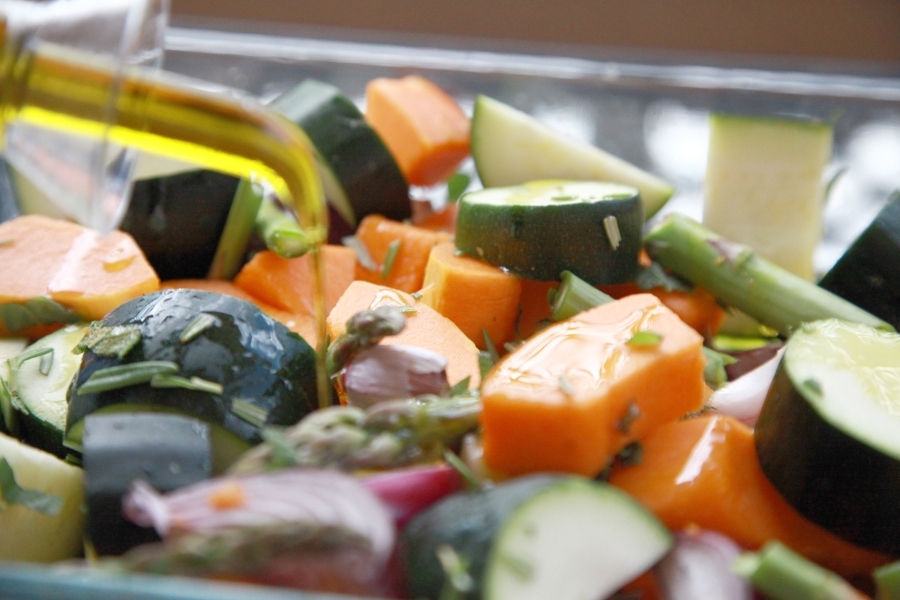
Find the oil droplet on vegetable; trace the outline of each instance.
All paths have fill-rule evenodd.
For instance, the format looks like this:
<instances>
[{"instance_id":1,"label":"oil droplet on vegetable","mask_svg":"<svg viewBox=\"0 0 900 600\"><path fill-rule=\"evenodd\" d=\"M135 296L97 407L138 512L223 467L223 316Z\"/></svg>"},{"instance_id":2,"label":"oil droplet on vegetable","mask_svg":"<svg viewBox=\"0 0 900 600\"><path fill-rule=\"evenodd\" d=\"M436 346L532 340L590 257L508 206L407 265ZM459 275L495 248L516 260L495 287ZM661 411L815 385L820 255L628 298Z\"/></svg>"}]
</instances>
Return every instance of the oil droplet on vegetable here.
<instances>
[{"instance_id":1,"label":"oil droplet on vegetable","mask_svg":"<svg viewBox=\"0 0 900 600\"><path fill-rule=\"evenodd\" d=\"M103 257L102 262L104 270L108 272L117 272L123 270L131 264L137 256L135 250L123 240L114 247Z\"/></svg>"}]
</instances>

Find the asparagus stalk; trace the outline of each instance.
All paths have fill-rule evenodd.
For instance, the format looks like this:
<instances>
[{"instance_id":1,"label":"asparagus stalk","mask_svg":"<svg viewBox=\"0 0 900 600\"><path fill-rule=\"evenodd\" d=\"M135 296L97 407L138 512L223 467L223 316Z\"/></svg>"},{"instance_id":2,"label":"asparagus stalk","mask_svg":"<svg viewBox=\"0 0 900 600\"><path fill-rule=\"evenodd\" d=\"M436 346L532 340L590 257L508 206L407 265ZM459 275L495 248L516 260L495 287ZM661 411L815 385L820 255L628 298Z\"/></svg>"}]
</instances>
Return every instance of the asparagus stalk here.
<instances>
[{"instance_id":1,"label":"asparagus stalk","mask_svg":"<svg viewBox=\"0 0 900 600\"><path fill-rule=\"evenodd\" d=\"M262 198L255 222L257 233L265 243L267 248L285 258L291 258L304 255L314 246L315 242L300 226L296 219L281 210L275 199L267 195Z\"/></svg>"},{"instance_id":2,"label":"asparagus stalk","mask_svg":"<svg viewBox=\"0 0 900 600\"><path fill-rule=\"evenodd\" d=\"M652 258L678 275L709 291L721 302L741 310L784 335L789 335L791 331L805 322L821 319L836 318L869 325L888 331L894 330L891 325L837 296L777 266L756 254L751 248L726 240L684 215L672 214L651 229L645 240L645 248Z\"/></svg>"},{"instance_id":3,"label":"asparagus stalk","mask_svg":"<svg viewBox=\"0 0 900 600\"><path fill-rule=\"evenodd\" d=\"M554 321L561 321L591 308L614 301L611 297L575 275L569 271L562 271L561 276L561 283L558 289L550 291L548 298L551 304L551 316Z\"/></svg>"},{"instance_id":4,"label":"asparagus stalk","mask_svg":"<svg viewBox=\"0 0 900 600\"><path fill-rule=\"evenodd\" d=\"M383 337L400 333L405 326L406 319L400 307L385 305L377 308L358 312L347 321L345 332L329 345L326 355L326 368L329 375L334 377L358 352L372 347L379 343Z\"/></svg>"},{"instance_id":5,"label":"asparagus stalk","mask_svg":"<svg viewBox=\"0 0 900 600\"><path fill-rule=\"evenodd\" d=\"M312 413L292 427L283 430L267 429L263 436L266 441L244 454L229 470L234 474L256 473L291 466L315 468L335 468L348 470L393 468L427 462L441 458L446 448L458 444L463 436L477 428L481 405L477 392L468 392L447 398L427 397L381 402L365 410L350 406L335 406Z\"/></svg>"},{"instance_id":6,"label":"asparagus stalk","mask_svg":"<svg viewBox=\"0 0 900 600\"><path fill-rule=\"evenodd\" d=\"M773 600L862 600L867 598L839 576L802 557L779 542L768 542L759 553L745 553L739 557L732 566L735 572L748 580L758 590Z\"/></svg>"},{"instance_id":7,"label":"asparagus stalk","mask_svg":"<svg viewBox=\"0 0 900 600\"><path fill-rule=\"evenodd\" d=\"M262 197L262 191L260 186L244 179L239 182L229 213L207 276L210 279L233 279L238 273L244 262L247 245L253 233L255 215L257 215Z\"/></svg>"}]
</instances>

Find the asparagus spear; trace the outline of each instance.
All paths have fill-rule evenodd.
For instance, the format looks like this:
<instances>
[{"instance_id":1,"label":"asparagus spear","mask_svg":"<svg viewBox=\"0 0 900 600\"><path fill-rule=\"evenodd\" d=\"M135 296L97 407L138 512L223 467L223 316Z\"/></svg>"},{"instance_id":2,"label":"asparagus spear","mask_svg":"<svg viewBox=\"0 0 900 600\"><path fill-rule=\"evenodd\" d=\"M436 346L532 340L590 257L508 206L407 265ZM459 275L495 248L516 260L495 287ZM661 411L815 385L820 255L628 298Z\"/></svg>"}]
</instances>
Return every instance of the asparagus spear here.
<instances>
[{"instance_id":1,"label":"asparagus spear","mask_svg":"<svg viewBox=\"0 0 900 600\"><path fill-rule=\"evenodd\" d=\"M575 275L569 271L562 271L561 276L561 283L558 289L550 291L548 298L551 305L551 316L554 321L560 321L568 318L585 310L613 301L611 297Z\"/></svg>"},{"instance_id":2,"label":"asparagus spear","mask_svg":"<svg viewBox=\"0 0 900 600\"><path fill-rule=\"evenodd\" d=\"M265 441L244 454L229 470L234 474L254 473L291 466L347 469L395 468L440 459L447 447L457 445L464 435L477 429L481 406L477 391L467 391L462 394L448 398L424 397L381 402L365 410L350 406L336 406L313 412L291 428L265 430L263 434Z\"/></svg>"},{"instance_id":3,"label":"asparagus spear","mask_svg":"<svg viewBox=\"0 0 900 600\"><path fill-rule=\"evenodd\" d=\"M780 543L775 541L767 543L759 553L745 553L736 560L732 567L736 573L748 579L755 588L774 600L863 600L867 598L839 576L806 559Z\"/></svg>"},{"instance_id":4,"label":"asparagus spear","mask_svg":"<svg viewBox=\"0 0 900 600\"><path fill-rule=\"evenodd\" d=\"M686 216L673 213L650 230L645 239L645 248L652 258L678 275L709 291L721 302L739 309L786 336L804 322L821 319L834 318L871 325L883 330L894 331L891 325L835 295L777 266L756 254L751 248L724 239Z\"/></svg>"},{"instance_id":5,"label":"asparagus spear","mask_svg":"<svg viewBox=\"0 0 900 600\"><path fill-rule=\"evenodd\" d=\"M329 345L326 356L326 368L330 376L337 374L358 352L374 346L380 342L383 337L400 333L405 326L406 319L401 308L389 305L385 305L377 308L358 312L347 321L345 333Z\"/></svg>"},{"instance_id":6,"label":"asparagus spear","mask_svg":"<svg viewBox=\"0 0 900 600\"><path fill-rule=\"evenodd\" d=\"M255 224L257 233L265 243L267 248L285 258L291 258L301 256L307 253L316 243L307 232L302 229L295 218L281 210L276 201L271 195L265 195L262 199L256 218Z\"/></svg>"}]
</instances>

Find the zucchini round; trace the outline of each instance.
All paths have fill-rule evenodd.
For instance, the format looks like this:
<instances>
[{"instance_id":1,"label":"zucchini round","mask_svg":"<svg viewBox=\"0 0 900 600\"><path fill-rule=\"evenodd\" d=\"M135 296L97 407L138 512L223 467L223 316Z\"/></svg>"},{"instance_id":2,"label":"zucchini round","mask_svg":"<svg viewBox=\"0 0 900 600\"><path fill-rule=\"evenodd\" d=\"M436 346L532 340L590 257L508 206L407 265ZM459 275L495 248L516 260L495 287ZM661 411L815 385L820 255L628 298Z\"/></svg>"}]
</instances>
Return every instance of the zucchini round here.
<instances>
[{"instance_id":1,"label":"zucchini round","mask_svg":"<svg viewBox=\"0 0 900 600\"><path fill-rule=\"evenodd\" d=\"M761 466L766 476L792 506L813 522L858 545L894 555L900 554L900 516L895 508L900 492L900 398L897 394L897 383L900 379L900 335L877 330L871 327L832 319L804 324L787 342L785 353L758 420L754 435Z\"/></svg>"},{"instance_id":2,"label":"zucchini round","mask_svg":"<svg viewBox=\"0 0 900 600\"><path fill-rule=\"evenodd\" d=\"M470 590L460 590L459 598L495 600L507 600L605 598L658 561L672 545L672 535L650 512L625 493L607 484L571 476L533 475L515 479L486 490L457 493L439 502L414 518L404 530L400 550L409 591L413 597L439 598L447 585L445 567L448 555L453 555L466 562L468 575L473 579Z\"/></svg>"},{"instance_id":3,"label":"zucchini round","mask_svg":"<svg viewBox=\"0 0 900 600\"><path fill-rule=\"evenodd\" d=\"M262 426L294 424L317 406L314 350L299 336L263 313L253 304L229 296L197 290L175 289L147 295L128 302L111 312L100 322L102 327L137 326L141 338L121 359L116 351L99 354L91 349L85 351L80 370L69 391L66 441L68 446L79 448L85 416L98 411L122 411L148 409L182 412L220 426L244 442L254 444L260 442ZM102 391L90 391L83 386L96 371L120 365L131 365L131 370L146 367L149 360L174 365L168 382L136 383ZM171 384L172 377L183 383L199 377L199 385L190 385L186 388L158 386ZM221 387L220 391L206 389L208 384Z\"/></svg>"},{"instance_id":4,"label":"zucchini round","mask_svg":"<svg viewBox=\"0 0 900 600\"><path fill-rule=\"evenodd\" d=\"M326 197L346 222L353 226L369 214L377 213L393 220L401 221L412 217L408 186L395 160L382 140L366 121L356 105L334 86L314 79L307 79L275 100L272 105L304 130L315 148L320 159L321 173Z\"/></svg>"},{"instance_id":5,"label":"zucchini round","mask_svg":"<svg viewBox=\"0 0 900 600\"><path fill-rule=\"evenodd\" d=\"M593 285L621 283L631 280L638 270L638 256L642 245L643 209L637 189L626 185L604 182L578 182L549 180L528 183L520 186L485 189L465 194L459 202L456 229L456 245L462 251L524 278L538 280L558 280L562 271L567 270Z\"/></svg>"}]
</instances>

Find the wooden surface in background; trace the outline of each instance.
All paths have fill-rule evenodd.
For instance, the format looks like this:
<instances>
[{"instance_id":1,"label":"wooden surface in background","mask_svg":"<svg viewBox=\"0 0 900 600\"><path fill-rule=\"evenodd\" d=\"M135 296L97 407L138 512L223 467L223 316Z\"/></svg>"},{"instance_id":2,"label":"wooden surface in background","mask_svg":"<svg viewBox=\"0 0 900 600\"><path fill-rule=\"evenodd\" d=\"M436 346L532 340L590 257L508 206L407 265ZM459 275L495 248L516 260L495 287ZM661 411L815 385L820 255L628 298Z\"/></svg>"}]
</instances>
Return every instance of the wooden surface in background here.
<instances>
[{"instance_id":1,"label":"wooden surface in background","mask_svg":"<svg viewBox=\"0 0 900 600\"><path fill-rule=\"evenodd\" d=\"M812 58L884 63L895 69L900 63L900 0L669 0L445 0L439 3L432 0L172 0L173 21L186 17L207 17L244 20L258 30L268 22L278 27L294 24L306 27L338 27L371 31L463 36L496 40L552 42L617 49L668 50L684 53L706 52L802 59Z\"/></svg>"}]
</instances>

